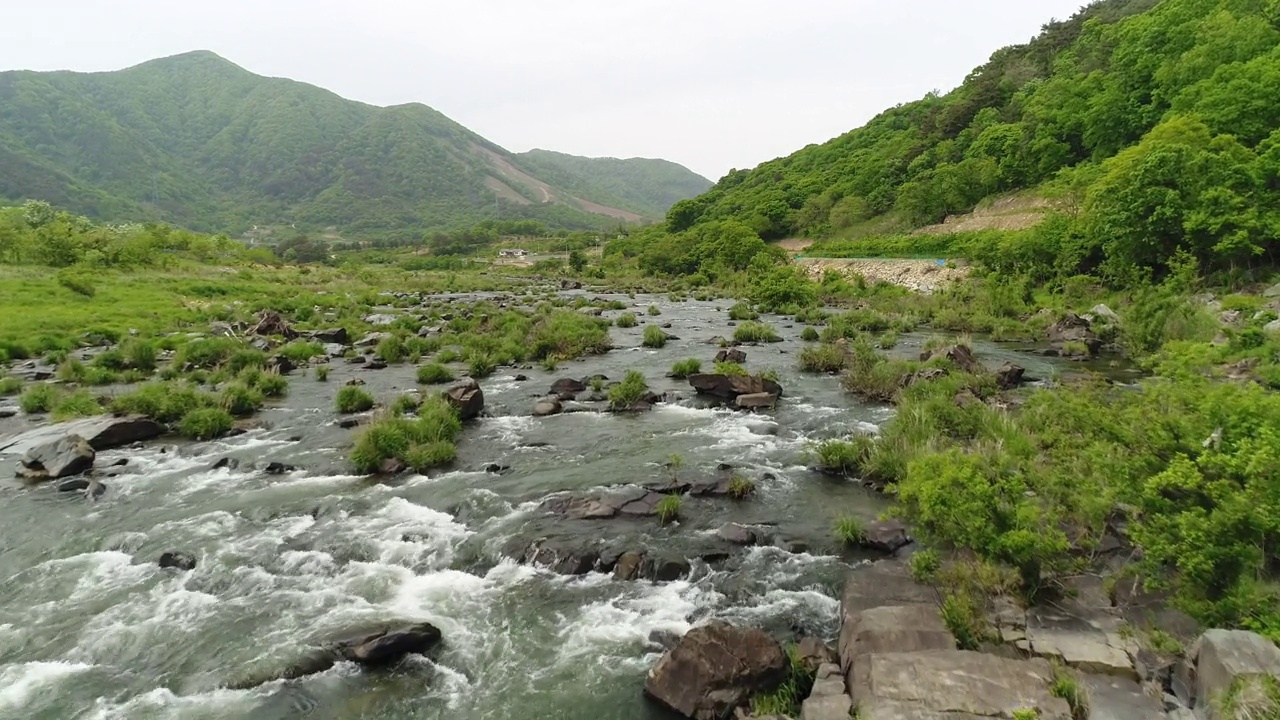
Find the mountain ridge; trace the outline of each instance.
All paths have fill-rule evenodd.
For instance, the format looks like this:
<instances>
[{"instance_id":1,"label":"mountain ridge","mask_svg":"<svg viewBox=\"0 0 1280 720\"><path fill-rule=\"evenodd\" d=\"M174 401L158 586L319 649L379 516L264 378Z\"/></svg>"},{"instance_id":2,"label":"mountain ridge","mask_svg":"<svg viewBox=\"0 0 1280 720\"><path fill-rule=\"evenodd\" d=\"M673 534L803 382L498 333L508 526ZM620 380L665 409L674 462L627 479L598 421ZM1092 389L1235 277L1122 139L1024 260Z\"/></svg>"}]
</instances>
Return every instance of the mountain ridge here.
<instances>
[{"instance_id":1,"label":"mountain ridge","mask_svg":"<svg viewBox=\"0 0 1280 720\"><path fill-rule=\"evenodd\" d=\"M662 217L662 201L634 202L635 198L671 198L670 189L631 187L631 182L684 183L674 194L690 197L711 184L678 164L683 173L630 170L631 179L599 185L617 166L588 175L559 173L573 188L544 180L517 155L420 102L381 107L344 98L329 90L291 79L260 76L208 50L196 50L103 73L12 71L0 73L0 160L11 170L0 177L0 198L43 199L101 219L165 220L204 230L242 230L255 225L290 225L368 235L401 235L465 225L488 219L535 219L556 227L601 227ZM627 208L611 205L617 195Z\"/></svg>"}]
</instances>

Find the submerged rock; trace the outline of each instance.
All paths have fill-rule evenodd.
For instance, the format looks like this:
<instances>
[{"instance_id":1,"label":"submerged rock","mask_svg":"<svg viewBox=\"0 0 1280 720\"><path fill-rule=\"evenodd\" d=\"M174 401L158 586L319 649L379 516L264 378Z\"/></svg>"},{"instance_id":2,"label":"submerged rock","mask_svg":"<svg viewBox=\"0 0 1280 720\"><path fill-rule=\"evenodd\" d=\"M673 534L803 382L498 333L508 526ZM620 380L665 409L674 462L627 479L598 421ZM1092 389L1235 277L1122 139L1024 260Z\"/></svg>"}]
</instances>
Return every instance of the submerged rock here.
<instances>
[{"instance_id":1,"label":"submerged rock","mask_svg":"<svg viewBox=\"0 0 1280 720\"><path fill-rule=\"evenodd\" d=\"M162 554L159 559L158 563L161 568L174 568L185 571L193 570L197 565L197 561L195 557L187 553L179 551L169 551Z\"/></svg>"},{"instance_id":2,"label":"submerged rock","mask_svg":"<svg viewBox=\"0 0 1280 720\"><path fill-rule=\"evenodd\" d=\"M24 479L37 482L67 477L83 473L92 468L96 453L86 440L78 435L72 434L29 449L20 458L16 474Z\"/></svg>"},{"instance_id":3,"label":"submerged rock","mask_svg":"<svg viewBox=\"0 0 1280 720\"><path fill-rule=\"evenodd\" d=\"M778 642L761 629L740 628L721 621L714 621L691 630L649 670L644 687L645 695L684 717L694 720L719 720L746 703L754 693L771 691L786 678L787 658Z\"/></svg>"},{"instance_id":4,"label":"submerged rock","mask_svg":"<svg viewBox=\"0 0 1280 720\"><path fill-rule=\"evenodd\" d=\"M264 472L270 475L280 475L296 471L298 467L279 462L271 462L265 467Z\"/></svg>"}]
</instances>

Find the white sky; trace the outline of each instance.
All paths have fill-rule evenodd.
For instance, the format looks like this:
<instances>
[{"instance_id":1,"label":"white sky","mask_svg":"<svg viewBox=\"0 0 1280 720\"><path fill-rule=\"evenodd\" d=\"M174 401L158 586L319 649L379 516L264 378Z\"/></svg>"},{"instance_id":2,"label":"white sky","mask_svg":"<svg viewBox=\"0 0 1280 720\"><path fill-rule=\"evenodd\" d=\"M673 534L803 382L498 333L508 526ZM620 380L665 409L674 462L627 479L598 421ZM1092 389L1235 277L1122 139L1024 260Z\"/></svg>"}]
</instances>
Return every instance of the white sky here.
<instances>
[{"instance_id":1,"label":"white sky","mask_svg":"<svg viewBox=\"0 0 1280 720\"><path fill-rule=\"evenodd\" d=\"M588 156L661 157L679 162L714 180L731 168L748 167L853 129L887 107L953 87L1001 46L1028 41L1050 18L1065 18L1078 9L1081 0L649 0L645 3L598 0L82 0L5 0L0 28L0 69L107 71L190 50L209 49L254 72L305 81L378 106L422 101L513 152L539 147Z\"/></svg>"}]
</instances>

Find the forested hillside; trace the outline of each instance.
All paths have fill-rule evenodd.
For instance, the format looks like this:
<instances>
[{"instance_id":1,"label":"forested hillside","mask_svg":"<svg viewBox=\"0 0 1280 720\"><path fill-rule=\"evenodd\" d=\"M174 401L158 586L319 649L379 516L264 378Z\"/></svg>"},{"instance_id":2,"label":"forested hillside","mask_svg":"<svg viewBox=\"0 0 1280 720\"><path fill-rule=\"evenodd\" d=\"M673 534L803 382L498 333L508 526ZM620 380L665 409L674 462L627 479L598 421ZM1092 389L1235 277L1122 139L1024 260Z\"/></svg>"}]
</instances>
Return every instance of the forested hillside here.
<instances>
[{"instance_id":1,"label":"forested hillside","mask_svg":"<svg viewBox=\"0 0 1280 720\"><path fill-rule=\"evenodd\" d=\"M380 108L344 99L320 88L288 80L259 77L213 54L198 51L107 74L0 72L0 198L45 200L91 216L114 220L164 220L199 229L240 231L253 226L297 226L305 231L333 227L341 234L380 235L420 234L423 229L460 227L484 220L536 219L558 227L605 227L662 215L672 201L705 190L678 172L654 173L646 160L591 166L592 172L561 173L572 188L541 177L517 157L422 104ZM640 210L608 205L615 198Z\"/></svg>"},{"instance_id":2,"label":"forested hillside","mask_svg":"<svg viewBox=\"0 0 1280 720\"><path fill-rule=\"evenodd\" d=\"M522 164L539 177L567 190L606 204L636 212L648 218L661 218L674 203L703 193L712 186L712 182L680 165L666 160L637 158L629 159L580 157L546 150L537 149L518 155Z\"/></svg>"},{"instance_id":3,"label":"forested hillside","mask_svg":"<svg viewBox=\"0 0 1280 720\"><path fill-rule=\"evenodd\" d=\"M1149 267L1159 275L1177 249L1185 250L1213 271L1274 262L1280 222L1280 4L1275 0L1102 0L1067 20L1051 22L1029 44L1001 49L953 91L889 109L858 130L749 170L732 171L705 195L676 204L667 218L674 234L736 220L768 240L792 236L859 238L907 231L968 210L987 196L1030 187L1059 198L1063 213L1033 231L969 239L965 252L983 255L1002 270L1071 274L1096 271L1118 279ZM677 238L655 253L666 256L688 242Z\"/></svg>"}]
</instances>

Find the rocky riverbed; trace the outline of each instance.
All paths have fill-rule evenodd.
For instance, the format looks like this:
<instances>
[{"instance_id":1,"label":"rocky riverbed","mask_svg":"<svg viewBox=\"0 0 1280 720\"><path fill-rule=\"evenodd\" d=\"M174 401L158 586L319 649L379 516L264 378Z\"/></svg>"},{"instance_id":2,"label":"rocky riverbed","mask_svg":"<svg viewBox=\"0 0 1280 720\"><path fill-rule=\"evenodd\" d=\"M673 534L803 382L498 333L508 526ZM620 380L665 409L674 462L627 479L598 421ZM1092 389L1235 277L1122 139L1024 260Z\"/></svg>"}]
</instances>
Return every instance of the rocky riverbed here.
<instances>
[{"instance_id":1,"label":"rocky riverbed","mask_svg":"<svg viewBox=\"0 0 1280 720\"><path fill-rule=\"evenodd\" d=\"M847 576L899 544L864 550L841 547L830 532L836 517L851 514L871 523L888 504L871 490L812 471L805 450L810 442L873 429L893 412L886 406L859 403L842 392L835 377L802 374L795 368L802 325L767 316L784 341L742 348L751 371L775 370L783 396L748 413L698 395L689 381L665 377L674 361L698 357L708 369L730 327L725 304L616 296L650 324L662 325L673 338L658 351L641 346L645 326L611 329L615 350L548 370L536 367L504 368L480 382L485 412L463 429L456 464L437 472L376 478L352 475L346 454L359 427L333 412L334 393L357 378L383 403L416 386L412 364L375 369L334 359L328 383L301 371L292 374L289 396L260 413L244 434L204 444L161 437L93 444L93 487L7 481L0 489L0 716L19 718L589 718L596 720L668 717L658 705L641 698L647 673L674 639L713 619L762 630L777 640L812 637L835 645L841 630L840 600ZM659 401L643 412L609 413L586 389L543 418L533 413L559 379L620 378L629 370L641 370ZM991 368L1014 360L1033 378L1080 365L978 341L976 355ZM46 421L19 414L0 421L0 461L12 468L33 442L12 442ZM653 507L671 493L686 493L678 518L663 524ZM403 661L372 669L362 662L389 647L409 649ZM918 356L926 337L906 334L895 353ZM742 498L728 490L732 477L748 479L755 490ZM662 315L642 315L653 304Z\"/></svg>"}]
</instances>

